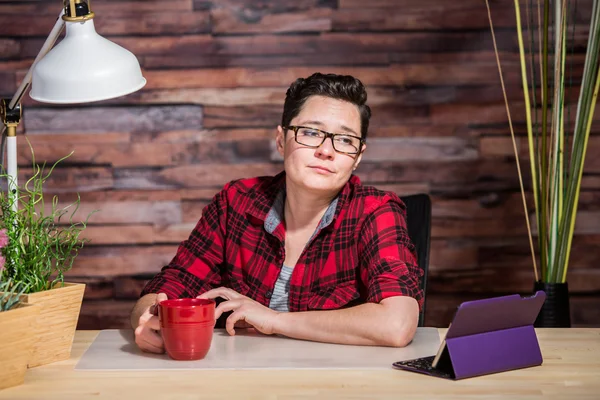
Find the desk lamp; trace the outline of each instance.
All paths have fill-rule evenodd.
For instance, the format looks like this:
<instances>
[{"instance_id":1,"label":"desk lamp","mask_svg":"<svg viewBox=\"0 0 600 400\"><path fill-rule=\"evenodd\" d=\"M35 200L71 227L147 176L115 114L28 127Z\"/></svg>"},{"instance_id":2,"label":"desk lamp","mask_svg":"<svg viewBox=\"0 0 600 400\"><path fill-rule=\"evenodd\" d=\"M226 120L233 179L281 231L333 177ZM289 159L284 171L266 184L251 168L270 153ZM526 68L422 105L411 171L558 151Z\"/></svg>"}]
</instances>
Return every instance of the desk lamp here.
<instances>
[{"instance_id":1,"label":"desk lamp","mask_svg":"<svg viewBox=\"0 0 600 400\"><path fill-rule=\"evenodd\" d=\"M68 104L94 102L126 95L141 89L146 83L137 60L131 52L104 38L96 33L93 19L95 15L91 8L91 0L63 0L63 7L53 28L12 99L2 99L0 106L0 115L3 125L1 153L3 155L5 138L6 139L7 155L6 159L9 193L15 194L17 186L17 127L20 122L22 109L20 102L23 95L31 84L30 97L36 101L55 104ZM66 33L64 38L53 50L52 48L66 25ZM16 210L16 200L13 205Z\"/></svg>"}]
</instances>

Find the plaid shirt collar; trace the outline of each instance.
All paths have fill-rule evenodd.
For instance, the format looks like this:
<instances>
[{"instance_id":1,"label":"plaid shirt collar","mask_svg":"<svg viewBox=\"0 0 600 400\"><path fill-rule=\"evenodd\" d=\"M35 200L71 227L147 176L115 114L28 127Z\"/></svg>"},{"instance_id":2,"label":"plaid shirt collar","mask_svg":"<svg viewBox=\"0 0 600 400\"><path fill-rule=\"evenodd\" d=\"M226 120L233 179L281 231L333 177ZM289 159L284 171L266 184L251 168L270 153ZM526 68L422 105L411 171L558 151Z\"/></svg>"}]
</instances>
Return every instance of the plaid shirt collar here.
<instances>
[{"instance_id":1,"label":"plaid shirt collar","mask_svg":"<svg viewBox=\"0 0 600 400\"><path fill-rule=\"evenodd\" d=\"M286 192L285 191L285 172L282 172L275 176L268 186L254 188L252 195L255 206L248 209L247 214L257 223L263 224L266 231L281 239L280 235L283 229L280 225L283 220L283 212ZM337 220L345 209L344 206L348 201L353 190L353 186L360 183L360 179L353 174L349 180L331 203L323 216L315 233L326 228L333 229Z\"/></svg>"}]
</instances>

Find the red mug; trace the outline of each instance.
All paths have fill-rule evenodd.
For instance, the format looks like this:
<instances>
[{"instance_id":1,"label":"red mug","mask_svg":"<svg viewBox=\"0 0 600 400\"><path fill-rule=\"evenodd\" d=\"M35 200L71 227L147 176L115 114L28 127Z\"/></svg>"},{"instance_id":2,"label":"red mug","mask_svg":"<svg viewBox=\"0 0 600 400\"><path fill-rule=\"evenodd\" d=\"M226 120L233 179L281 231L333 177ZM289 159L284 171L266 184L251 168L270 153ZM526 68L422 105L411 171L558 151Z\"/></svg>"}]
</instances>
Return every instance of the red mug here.
<instances>
[{"instance_id":1,"label":"red mug","mask_svg":"<svg viewBox=\"0 0 600 400\"><path fill-rule=\"evenodd\" d=\"M161 332L166 352L173 360L198 360L204 358L210 349L215 321L215 300L208 299L182 298L161 301L158 305L158 312Z\"/></svg>"}]
</instances>

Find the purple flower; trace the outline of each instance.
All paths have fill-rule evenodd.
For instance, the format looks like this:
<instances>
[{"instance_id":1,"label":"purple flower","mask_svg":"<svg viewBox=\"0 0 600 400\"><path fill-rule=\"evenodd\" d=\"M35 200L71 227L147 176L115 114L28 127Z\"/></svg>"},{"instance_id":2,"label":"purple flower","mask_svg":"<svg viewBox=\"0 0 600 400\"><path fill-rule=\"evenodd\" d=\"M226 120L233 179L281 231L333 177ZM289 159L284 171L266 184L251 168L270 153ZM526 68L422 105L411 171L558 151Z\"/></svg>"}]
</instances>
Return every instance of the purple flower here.
<instances>
[{"instance_id":1,"label":"purple flower","mask_svg":"<svg viewBox=\"0 0 600 400\"><path fill-rule=\"evenodd\" d=\"M9 240L6 229L1 229L0 232L0 248L3 248L7 246L9 241Z\"/></svg>"}]
</instances>

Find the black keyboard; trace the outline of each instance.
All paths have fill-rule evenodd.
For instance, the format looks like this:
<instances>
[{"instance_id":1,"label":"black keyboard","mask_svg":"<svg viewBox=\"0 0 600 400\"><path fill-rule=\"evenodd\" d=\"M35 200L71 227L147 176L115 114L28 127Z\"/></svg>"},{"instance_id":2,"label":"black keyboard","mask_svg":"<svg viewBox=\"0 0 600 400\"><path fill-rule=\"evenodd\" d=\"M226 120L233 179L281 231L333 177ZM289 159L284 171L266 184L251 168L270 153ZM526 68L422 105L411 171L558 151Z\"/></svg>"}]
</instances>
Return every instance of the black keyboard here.
<instances>
[{"instance_id":1,"label":"black keyboard","mask_svg":"<svg viewBox=\"0 0 600 400\"><path fill-rule=\"evenodd\" d=\"M434 361L435 356L428 356L430 357L425 357L417 359L401 362L403 365L417 369L423 371L431 371L435 369L432 365L433 359Z\"/></svg>"},{"instance_id":2,"label":"black keyboard","mask_svg":"<svg viewBox=\"0 0 600 400\"><path fill-rule=\"evenodd\" d=\"M430 356L411 360L394 362L393 366L396 368L417 372L430 375L448 379L453 379L454 377L452 373L449 373L441 369L432 367L432 363L436 356Z\"/></svg>"}]
</instances>

